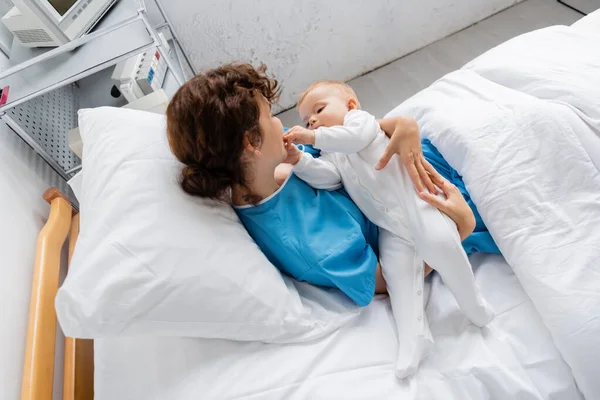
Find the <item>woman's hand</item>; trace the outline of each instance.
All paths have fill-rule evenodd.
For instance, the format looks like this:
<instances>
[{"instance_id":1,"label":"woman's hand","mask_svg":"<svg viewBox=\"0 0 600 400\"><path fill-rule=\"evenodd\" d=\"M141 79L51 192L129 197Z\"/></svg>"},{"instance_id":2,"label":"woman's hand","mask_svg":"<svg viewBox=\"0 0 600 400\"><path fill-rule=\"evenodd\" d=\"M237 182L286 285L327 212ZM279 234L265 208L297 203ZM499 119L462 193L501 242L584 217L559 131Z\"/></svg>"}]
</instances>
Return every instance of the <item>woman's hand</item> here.
<instances>
[{"instance_id":1,"label":"woman's hand","mask_svg":"<svg viewBox=\"0 0 600 400\"><path fill-rule=\"evenodd\" d=\"M314 145L315 139L315 131L299 126L294 126L286 132L284 136L284 140L291 143L303 144L307 144Z\"/></svg>"},{"instance_id":2,"label":"woman's hand","mask_svg":"<svg viewBox=\"0 0 600 400\"><path fill-rule=\"evenodd\" d=\"M474 215L471 209L464 199L458 188L447 180L440 176L440 179L434 179L435 184L442 190L446 197L446 200L430 193L423 192L419 193L419 197L426 202L450 217L456 223L460 238L463 240L473 232L476 223Z\"/></svg>"},{"instance_id":3,"label":"woman's hand","mask_svg":"<svg viewBox=\"0 0 600 400\"><path fill-rule=\"evenodd\" d=\"M415 120L409 117L398 117L383 120L378 120L382 129L391 140L376 167L377 170L384 168L388 163L394 154L398 154L401 162L407 170L410 177L417 191L420 193L424 192L425 186L433 195L438 193L433 180L438 180L442 178L432 165L424 158L421 145L421 140L418 126Z\"/></svg>"}]
</instances>

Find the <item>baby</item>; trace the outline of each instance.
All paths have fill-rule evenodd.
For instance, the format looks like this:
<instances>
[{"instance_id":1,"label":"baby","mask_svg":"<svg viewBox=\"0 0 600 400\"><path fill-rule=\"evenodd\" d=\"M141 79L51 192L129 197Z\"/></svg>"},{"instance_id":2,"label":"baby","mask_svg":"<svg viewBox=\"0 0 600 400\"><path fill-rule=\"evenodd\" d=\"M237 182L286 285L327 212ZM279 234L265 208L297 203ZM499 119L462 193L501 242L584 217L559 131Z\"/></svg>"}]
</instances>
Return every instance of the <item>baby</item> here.
<instances>
[{"instance_id":1,"label":"baby","mask_svg":"<svg viewBox=\"0 0 600 400\"><path fill-rule=\"evenodd\" d=\"M414 189L407 172L398 162L392 162L378 172L375 167L389 141L374 117L361 109L355 92L343 82L321 81L314 84L301 96L298 106L305 128L297 126L289 130L283 138L286 143L312 144L323 152L321 158L314 158L308 153L303 153L293 168L295 174L314 188L334 190L343 186L364 214L379 227L380 262L390 298L399 336L399 345L396 374L400 379L412 375L433 342L424 311L423 291L424 262L439 273L465 314L476 326L483 327L493 319L493 312L478 291L470 265L454 223L450 218L420 199Z\"/></svg>"}]
</instances>

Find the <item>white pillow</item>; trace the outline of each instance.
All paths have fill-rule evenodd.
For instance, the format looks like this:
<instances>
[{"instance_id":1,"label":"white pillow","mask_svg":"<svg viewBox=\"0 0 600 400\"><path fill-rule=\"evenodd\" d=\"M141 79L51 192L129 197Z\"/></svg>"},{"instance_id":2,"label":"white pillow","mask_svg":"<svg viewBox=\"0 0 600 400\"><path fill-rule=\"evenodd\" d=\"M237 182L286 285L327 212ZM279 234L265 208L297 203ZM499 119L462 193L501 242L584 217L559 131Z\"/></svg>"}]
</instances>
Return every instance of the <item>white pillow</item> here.
<instances>
[{"instance_id":1,"label":"white pillow","mask_svg":"<svg viewBox=\"0 0 600 400\"><path fill-rule=\"evenodd\" d=\"M244 229L231 207L218 202L188 196L178 187L177 178L181 165L170 152L165 132L165 116L146 112L106 107L79 111L79 125L84 144L83 171L78 192L81 210L80 232L70 271L56 298L57 317L67 336L91 338L125 335L165 335L283 342L311 340L335 329L357 315L360 310L339 291L320 289L285 278L268 261Z\"/></svg>"}]
</instances>

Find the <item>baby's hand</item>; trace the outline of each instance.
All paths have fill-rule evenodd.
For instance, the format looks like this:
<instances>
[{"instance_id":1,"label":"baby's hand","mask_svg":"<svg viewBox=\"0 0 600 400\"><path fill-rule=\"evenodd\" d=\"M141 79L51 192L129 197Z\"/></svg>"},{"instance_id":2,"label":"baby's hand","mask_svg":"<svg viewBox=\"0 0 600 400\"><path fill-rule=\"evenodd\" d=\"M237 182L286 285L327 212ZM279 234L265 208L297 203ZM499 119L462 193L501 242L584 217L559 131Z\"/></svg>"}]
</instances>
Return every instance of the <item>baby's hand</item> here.
<instances>
[{"instance_id":1,"label":"baby's hand","mask_svg":"<svg viewBox=\"0 0 600 400\"><path fill-rule=\"evenodd\" d=\"M300 126L295 126L288 130L284 136L284 140L290 143L307 144L314 145L315 137L315 132Z\"/></svg>"},{"instance_id":2,"label":"baby's hand","mask_svg":"<svg viewBox=\"0 0 600 400\"><path fill-rule=\"evenodd\" d=\"M299 162L301 157L302 157L302 153L292 142L288 140L284 137L284 144L287 151L287 156L283 162L284 163L295 165Z\"/></svg>"}]
</instances>

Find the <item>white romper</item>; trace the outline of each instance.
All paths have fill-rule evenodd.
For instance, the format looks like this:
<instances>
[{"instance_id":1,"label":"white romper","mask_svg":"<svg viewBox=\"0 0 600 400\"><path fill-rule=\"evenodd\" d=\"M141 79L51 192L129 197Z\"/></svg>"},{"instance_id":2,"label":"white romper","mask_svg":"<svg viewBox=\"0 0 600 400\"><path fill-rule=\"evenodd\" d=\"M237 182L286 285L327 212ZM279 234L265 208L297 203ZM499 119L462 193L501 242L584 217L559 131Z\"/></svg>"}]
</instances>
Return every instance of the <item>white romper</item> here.
<instances>
[{"instance_id":1,"label":"white romper","mask_svg":"<svg viewBox=\"0 0 600 400\"><path fill-rule=\"evenodd\" d=\"M399 344L396 375L401 378L411 375L417 370L419 363L433 342L424 311L423 290L424 271L423 266L424 261L438 272L455 297L466 316L477 326L484 326L492 320L494 315L488 304L480 295L466 254L462 246L455 224L450 218L419 198L405 169L394 159L383 170L375 171L375 166L390 141L373 116L362 110L351 110L345 117L343 126L321 127L315 130L315 147L322 151L322 156L316 159L306 152L292 170L295 174L314 188L333 190L344 187L352 199L366 216L380 228L379 248L382 271L387 286L398 331Z\"/></svg>"}]
</instances>

